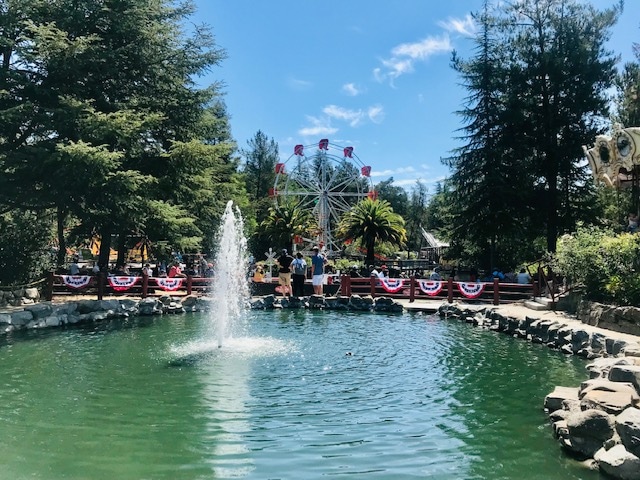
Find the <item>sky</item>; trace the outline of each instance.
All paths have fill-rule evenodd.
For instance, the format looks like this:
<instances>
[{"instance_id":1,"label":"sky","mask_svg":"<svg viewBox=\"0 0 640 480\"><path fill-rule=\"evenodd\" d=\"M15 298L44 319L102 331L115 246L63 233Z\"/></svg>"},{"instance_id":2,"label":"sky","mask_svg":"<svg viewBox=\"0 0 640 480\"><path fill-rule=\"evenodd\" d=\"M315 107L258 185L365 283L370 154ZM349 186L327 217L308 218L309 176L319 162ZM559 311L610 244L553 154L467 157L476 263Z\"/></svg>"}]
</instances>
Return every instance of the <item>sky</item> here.
<instances>
[{"instance_id":1,"label":"sky","mask_svg":"<svg viewBox=\"0 0 640 480\"><path fill-rule=\"evenodd\" d=\"M419 179L433 192L435 183L447 177L450 171L442 162L460 143L461 118L455 113L464 106L466 92L460 85L460 79L450 65L451 53L454 49L465 59L472 57L474 25L469 13L481 10L482 0L270 0L195 0L196 12L191 20L196 24L207 24L211 29L218 47L225 50L227 58L198 81L203 85L222 81L233 136L241 149L249 149L248 143L259 130L278 143L281 161L292 159L295 144L314 145L325 137L334 145L353 147L353 152L362 163L371 166L371 177L374 184L392 177L395 185L411 189ZM626 0L623 13L613 31L609 46L624 62L633 60L632 43L640 41L640 0ZM610 8L617 0L591 0L597 9Z\"/></svg>"}]
</instances>

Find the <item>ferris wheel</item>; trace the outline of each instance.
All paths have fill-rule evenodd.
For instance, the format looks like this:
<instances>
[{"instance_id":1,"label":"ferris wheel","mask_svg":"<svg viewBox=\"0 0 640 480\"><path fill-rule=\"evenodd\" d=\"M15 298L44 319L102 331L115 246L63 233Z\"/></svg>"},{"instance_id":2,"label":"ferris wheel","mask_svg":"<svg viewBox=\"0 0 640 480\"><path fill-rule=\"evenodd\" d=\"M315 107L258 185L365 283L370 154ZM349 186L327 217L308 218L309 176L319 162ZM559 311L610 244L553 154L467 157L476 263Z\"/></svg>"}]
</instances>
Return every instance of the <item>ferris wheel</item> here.
<instances>
[{"instance_id":1,"label":"ferris wheel","mask_svg":"<svg viewBox=\"0 0 640 480\"><path fill-rule=\"evenodd\" d=\"M368 196L371 197L375 195L370 177L371 167L364 164L355 154L352 147L344 147L329 143L329 139L322 139L318 144L306 145L295 145L293 154L284 162L276 164L276 175L274 186L270 191L276 205L292 202L301 208L311 210L317 223L317 229L311 238L296 238L296 243L310 242L324 248L329 255L340 250L332 234L333 229L343 214L359 201Z\"/></svg>"}]
</instances>

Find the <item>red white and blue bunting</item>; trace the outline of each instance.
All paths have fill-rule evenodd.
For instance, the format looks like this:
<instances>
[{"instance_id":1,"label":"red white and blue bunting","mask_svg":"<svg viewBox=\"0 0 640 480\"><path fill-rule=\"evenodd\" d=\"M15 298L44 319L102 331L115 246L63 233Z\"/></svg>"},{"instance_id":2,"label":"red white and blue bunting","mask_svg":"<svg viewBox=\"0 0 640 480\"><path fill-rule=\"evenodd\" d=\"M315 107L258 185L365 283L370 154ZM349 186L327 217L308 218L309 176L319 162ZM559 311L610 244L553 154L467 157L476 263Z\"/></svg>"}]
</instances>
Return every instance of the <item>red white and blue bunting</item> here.
<instances>
[{"instance_id":1,"label":"red white and blue bunting","mask_svg":"<svg viewBox=\"0 0 640 480\"><path fill-rule=\"evenodd\" d=\"M440 281L423 280L419 279L417 281L420 289L422 292L430 296L434 296L439 294L442 291L444 282Z\"/></svg>"},{"instance_id":2,"label":"red white and blue bunting","mask_svg":"<svg viewBox=\"0 0 640 480\"><path fill-rule=\"evenodd\" d=\"M125 291L127 290L137 283L140 277L132 276L108 276L107 279L110 286L112 287L114 291Z\"/></svg>"},{"instance_id":3,"label":"red white and blue bunting","mask_svg":"<svg viewBox=\"0 0 640 480\"><path fill-rule=\"evenodd\" d=\"M472 283L458 282L458 286L459 290L465 297L470 298L475 298L479 297L482 293L484 289L484 283Z\"/></svg>"},{"instance_id":4,"label":"red white and blue bunting","mask_svg":"<svg viewBox=\"0 0 640 480\"><path fill-rule=\"evenodd\" d=\"M62 282L68 287L74 289L80 289L84 288L90 284L92 277L85 275L61 275Z\"/></svg>"},{"instance_id":5,"label":"red white and blue bunting","mask_svg":"<svg viewBox=\"0 0 640 480\"><path fill-rule=\"evenodd\" d=\"M395 279L385 277L380 279L381 285L386 292L391 293L395 293L399 291L403 288L404 284L404 279L399 278Z\"/></svg>"},{"instance_id":6,"label":"red white and blue bunting","mask_svg":"<svg viewBox=\"0 0 640 480\"><path fill-rule=\"evenodd\" d=\"M169 291L173 291L177 290L181 287L183 278L155 278L156 283L162 290Z\"/></svg>"}]
</instances>

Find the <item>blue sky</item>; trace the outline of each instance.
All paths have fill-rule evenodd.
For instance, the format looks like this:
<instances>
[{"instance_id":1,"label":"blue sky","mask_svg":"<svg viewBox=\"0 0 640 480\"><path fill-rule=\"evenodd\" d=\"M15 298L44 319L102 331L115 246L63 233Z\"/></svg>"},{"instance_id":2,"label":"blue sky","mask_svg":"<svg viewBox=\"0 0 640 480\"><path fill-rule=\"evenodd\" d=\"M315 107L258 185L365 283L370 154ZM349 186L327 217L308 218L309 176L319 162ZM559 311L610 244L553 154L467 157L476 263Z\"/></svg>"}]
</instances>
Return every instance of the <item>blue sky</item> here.
<instances>
[{"instance_id":1,"label":"blue sky","mask_svg":"<svg viewBox=\"0 0 640 480\"><path fill-rule=\"evenodd\" d=\"M448 175L448 168L439 160L459 144L456 138L461 122L455 111L462 107L466 93L459 85L459 79L450 66L451 50L455 49L465 58L469 58L472 43L469 37L474 28L469 13L481 9L482 0L396 0L315 0L195 0L197 10L193 23L206 23L211 27L218 46L226 50L227 59L200 81L204 84L222 80L233 134L240 148L248 148L247 143L259 129L278 143L282 160L289 159L296 144L311 145L326 137L333 144L353 147L359 159L372 167L372 179L375 184L392 176L396 184L409 188L420 178L433 192L433 184ZM626 61L633 60L632 42L640 42L640 0L627 0L624 11L613 33L609 47ZM612 6L616 0L592 0L592 4L600 9Z\"/></svg>"}]
</instances>

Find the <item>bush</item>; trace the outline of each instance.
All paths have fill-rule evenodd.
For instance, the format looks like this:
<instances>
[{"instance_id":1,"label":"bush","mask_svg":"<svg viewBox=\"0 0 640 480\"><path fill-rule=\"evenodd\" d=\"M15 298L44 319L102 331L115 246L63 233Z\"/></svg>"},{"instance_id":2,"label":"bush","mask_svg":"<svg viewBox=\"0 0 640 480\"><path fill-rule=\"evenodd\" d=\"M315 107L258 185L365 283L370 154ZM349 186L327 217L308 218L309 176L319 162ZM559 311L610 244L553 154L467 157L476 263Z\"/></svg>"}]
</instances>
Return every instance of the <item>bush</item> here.
<instances>
[{"instance_id":1,"label":"bush","mask_svg":"<svg viewBox=\"0 0 640 480\"><path fill-rule=\"evenodd\" d=\"M14 211L0 216L0 285L7 286L25 284L41 279L52 266L53 257L51 249L52 233L51 227L52 219L48 216L44 217L35 213Z\"/></svg>"},{"instance_id":2,"label":"bush","mask_svg":"<svg viewBox=\"0 0 640 480\"><path fill-rule=\"evenodd\" d=\"M590 300L624 305L637 304L640 300L640 235L625 233L616 235L609 231L593 227L579 229L575 234L563 236L559 241L555 259L556 267L572 285L583 285L586 298Z\"/></svg>"}]
</instances>

